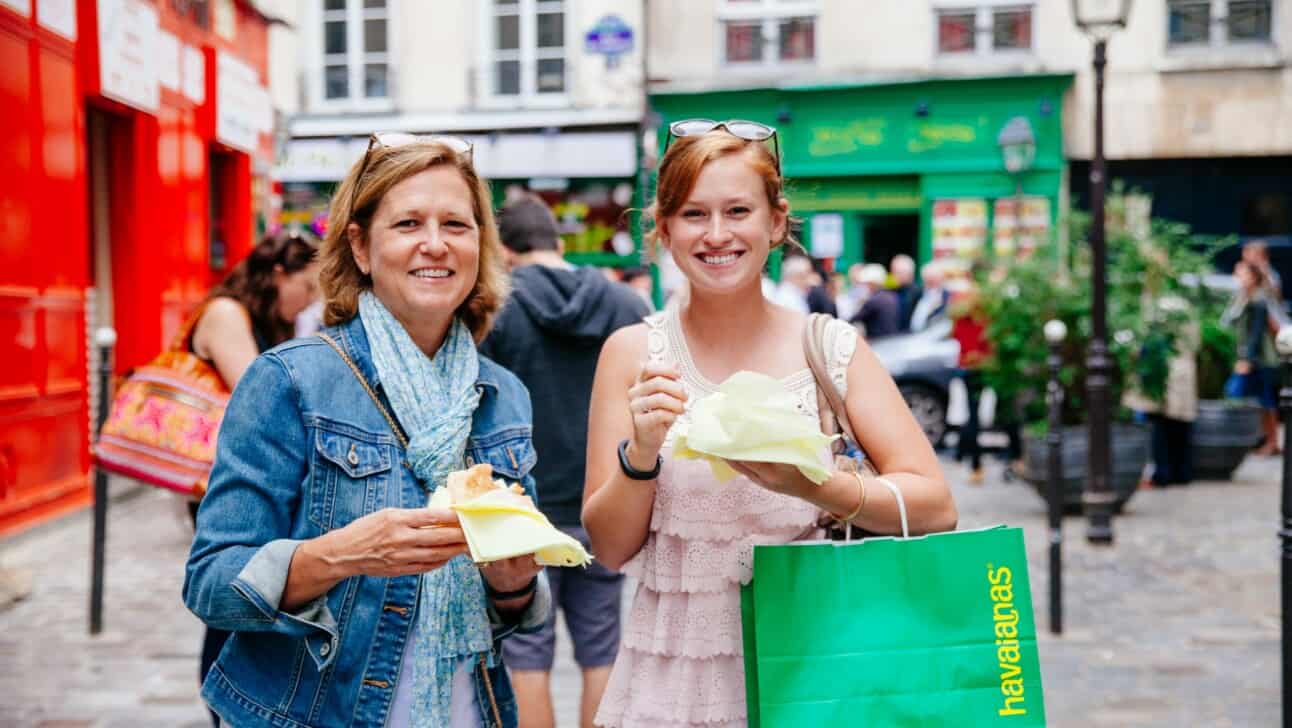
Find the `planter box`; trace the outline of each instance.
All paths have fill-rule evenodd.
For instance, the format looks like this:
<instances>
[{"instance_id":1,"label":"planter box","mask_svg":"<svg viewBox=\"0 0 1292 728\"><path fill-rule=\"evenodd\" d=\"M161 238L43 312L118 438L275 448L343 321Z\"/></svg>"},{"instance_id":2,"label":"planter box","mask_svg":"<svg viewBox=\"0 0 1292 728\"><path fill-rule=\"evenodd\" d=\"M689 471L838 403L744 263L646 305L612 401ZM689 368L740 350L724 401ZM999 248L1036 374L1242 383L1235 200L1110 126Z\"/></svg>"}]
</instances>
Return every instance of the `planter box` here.
<instances>
[{"instance_id":1,"label":"planter box","mask_svg":"<svg viewBox=\"0 0 1292 728\"><path fill-rule=\"evenodd\" d=\"M1261 408L1252 402L1239 400L1200 400L1197 420L1193 424L1192 441L1194 460L1195 478L1205 480L1228 480L1250 451L1259 444L1263 437L1261 422Z\"/></svg>"},{"instance_id":2,"label":"planter box","mask_svg":"<svg viewBox=\"0 0 1292 728\"><path fill-rule=\"evenodd\" d=\"M1144 468L1150 457L1150 439L1148 429L1142 426L1118 423L1112 425L1111 437L1112 457L1111 488L1117 495L1113 512L1119 512L1135 493ZM1088 463L1088 430L1085 425L1064 427L1061 462L1062 488L1065 511L1080 511L1082 507L1081 495L1087 481ZM1024 437L1025 479L1032 484L1043 500L1047 499L1048 459L1048 447L1044 437L1026 433Z\"/></svg>"}]
</instances>

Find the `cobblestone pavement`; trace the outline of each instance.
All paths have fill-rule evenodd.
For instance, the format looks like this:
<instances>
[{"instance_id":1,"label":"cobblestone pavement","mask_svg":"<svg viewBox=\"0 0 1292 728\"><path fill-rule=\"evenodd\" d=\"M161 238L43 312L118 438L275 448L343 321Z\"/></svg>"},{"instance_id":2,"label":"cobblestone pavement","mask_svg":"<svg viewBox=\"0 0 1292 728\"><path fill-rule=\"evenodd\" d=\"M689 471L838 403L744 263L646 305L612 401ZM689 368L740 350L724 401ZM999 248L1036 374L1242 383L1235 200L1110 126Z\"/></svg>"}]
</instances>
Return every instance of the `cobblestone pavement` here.
<instances>
[{"instance_id":1,"label":"cobblestone pavement","mask_svg":"<svg viewBox=\"0 0 1292 728\"><path fill-rule=\"evenodd\" d=\"M1115 523L1117 542L1113 548L1095 548L1084 542L1084 520L1069 517L1065 523L1065 635L1048 636L1048 556L1043 502L1024 484L1004 482L996 469L981 488L966 486L963 468L947 462L965 529L1003 523L1025 527L1048 713L1051 726L1275 726L1279 715L1279 622L1277 583L1278 460L1249 458L1231 483L1199 483L1187 488L1139 492ZM178 600L190 530L180 502L166 493L117 484L113 493L132 492L112 503L103 634L87 636L90 518L84 512L0 544L0 569L31 574L32 594L0 611L0 726L196 728L207 724L197 695L196 670L201 627ZM579 680L567 642L559 646L555 682L559 726L577 726Z\"/></svg>"}]
</instances>

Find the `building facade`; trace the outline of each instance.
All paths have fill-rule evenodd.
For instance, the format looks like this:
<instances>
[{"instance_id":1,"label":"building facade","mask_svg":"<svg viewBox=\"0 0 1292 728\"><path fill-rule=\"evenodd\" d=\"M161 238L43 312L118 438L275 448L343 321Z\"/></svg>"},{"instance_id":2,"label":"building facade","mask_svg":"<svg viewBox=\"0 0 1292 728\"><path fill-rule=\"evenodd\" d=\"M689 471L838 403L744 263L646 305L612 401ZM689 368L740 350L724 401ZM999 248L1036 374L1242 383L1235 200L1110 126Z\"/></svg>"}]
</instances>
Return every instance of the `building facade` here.
<instances>
[{"instance_id":1,"label":"building facade","mask_svg":"<svg viewBox=\"0 0 1292 728\"><path fill-rule=\"evenodd\" d=\"M897 251L930 257L978 249L1006 254L1057 236L1058 215L1072 197L1084 201L1093 136L1093 85L1090 42L1074 25L1071 0L867 0L717 0L711 3L652 0L648 25L669 30L652 35L648 60L651 101L664 123L684 116L745 117L776 124L785 140L785 170L792 180L791 203L807 214L804 237L813 240L813 217L825 212L826 254L842 247L841 263L863 258L885 262ZM1154 0L1135 2L1129 24L1110 44L1106 99L1106 148L1111 174L1154 195L1154 213L1191 223L1204 232L1274 235L1288 233L1289 175L1276 172L1292 168L1292 11L1280 0ZM1002 131L1013 118L1025 118L1034 137L1035 157L1020 169L1007 169Z\"/></svg>"},{"instance_id":2,"label":"building facade","mask_svg":"<svg viewBox=\"0 0 1292 728\"><path fill-rule=\"evenodd\" d=\"M291 122L291 140L279 167L286 223L322 229L331 191L366 148L371 132L450 133L470 140L477 169L493 184L496 203L522 189L537 192L553 206L562 226L568 253L586 262L623 266L637 260L627 210L635 205L643 107L641 0L443 0L433 3L410 0L303 0L297 26L300 107Z\"/></svg>"},{"instance_id":3,"label":"building facade","mask_svg":"<svg viewBox=\"0 0 1292 728\"><path fill-rule=\"evenodd\" d=\"M270 18L258 5L240 0L0 0L0 97L7 111L0 118L4 175L0 180L0 246L5 264L0 272L0 431L0 536L89 502L90 441L98 352L89 342L95 328L112 326L118 335L113 368L119 374L156 356L195 304L251 248L258 190L267 190L270 165L272 116L266 88Z\"/></svg>"}]
</instances>

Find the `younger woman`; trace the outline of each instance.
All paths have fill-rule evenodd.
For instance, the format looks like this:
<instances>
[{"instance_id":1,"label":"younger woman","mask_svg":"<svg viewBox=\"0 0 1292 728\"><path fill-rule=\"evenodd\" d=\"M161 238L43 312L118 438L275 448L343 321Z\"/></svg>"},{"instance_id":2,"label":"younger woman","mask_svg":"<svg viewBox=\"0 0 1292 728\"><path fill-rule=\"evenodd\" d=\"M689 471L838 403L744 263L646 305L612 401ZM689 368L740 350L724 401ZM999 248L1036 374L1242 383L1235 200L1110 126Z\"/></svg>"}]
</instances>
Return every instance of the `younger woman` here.
<instances>
[{"instance_id":1,"label":"younger woman","mask_svg":"<svg viewBox=\"0 0 1292 728\"><path fill-rule=\"evenodd\" d=\"M822 510L837 514L872 532L896 533L900 530L895 496L874 481L841 471L815 486L791 466L750 462L732 463L743 476L720 484L704 462L672 458L670 432L691 405L736 371L749 370L777 377L798 396L802 413L817 416L815 384L801 345L806 316L771 303L762 293L760 276L771 250L788 239L789 211L777 158L764 142L775 141L775 130L752 122L690 120L670 126L671 143L660 165L652 241L669 253L688 282L688 301L614 334L604 347L597 370L591 407L583 519L599 561L637 576L639 584L621 648L596 723L607 726L744 726L746 714L738 585L752 576L752 546L813 537ZM849 324L834 322L825 340L834 385L845 395L849 417L877 469L903 491L913 533L954 529L957 513L935 455L889 375Z\"/></svg>"}]
</instances>

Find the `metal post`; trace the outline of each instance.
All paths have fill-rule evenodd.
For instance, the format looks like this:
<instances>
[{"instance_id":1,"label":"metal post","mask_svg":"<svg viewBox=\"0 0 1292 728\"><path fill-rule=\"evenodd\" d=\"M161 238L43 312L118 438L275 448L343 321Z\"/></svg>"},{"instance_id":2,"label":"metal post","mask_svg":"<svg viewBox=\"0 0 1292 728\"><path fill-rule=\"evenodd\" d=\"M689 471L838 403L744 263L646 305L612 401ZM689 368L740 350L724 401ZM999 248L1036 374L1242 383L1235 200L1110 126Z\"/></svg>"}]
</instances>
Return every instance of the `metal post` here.
<instances>
[{"instance_id":1,"label":"metal post","mask_svg":"<svg viewBox=\"0 0 1292 728\"><path fill-rule=\"evenodd\" d=\"M1106 302L1105 175L1103 139L1104 122L1103 97L1107 40L1099 39L1094 44L1095 108L1094 152L1090 171L1092 222L1090 234L1093 270L1092 285L1092 334L1087 357L1087 388L1089 404L1089 436L1088 487L1082 498L1089 517L1087 540L1095 544L1111 545L1113 541L1111 518L1112 505L1116 497L1111 488L1110 415L1109 393L1112 364L1107 345Z\"/></svg>"},{"instance_id":2,"label":"metal post","mask_svg":"<svg viewBox=\"0 0 1292 728\"><path fill-rule=\"evenodd\" d=\"M95 467L94 517L89 629L91 635L100 634L102 627L102 611L104 580L104 564L108 499L108 475L103 469ZM99 350L98 412L95 430L96 440L107 417L111 400L112 362L112 351L117 338L114 329L103 327L95 332L95 344Z\"/></svg>"},{"instance_id":3,"label":"metal post","mask_svg":"<svg viewBox=\"0 0 1292 728\"><path fill-rule=\"evenodd\" d=\"M1062 481L1062 450L1063 444L1062 419L1063 389L1060 381L1062 336L1050 340L1048 362L1050 373L1048 388L1049 421L1047 438L1048 450L1048 510L1050 553L1050 629L1052 634L1062 634L1062 517L1064 495Z\"/></svg>"},{"instance_id":4,"label":"metal post","mask_svg":"<svg viewBox=\"0 0 1292 728\"><path fill-rule=\"evenodd\" d=\"M1292 728L1292 707L1288 704L1292 696L1292 637L1289 633L1289 628L1292 623L1292 360L1287 359L1290 352L1285 351L1288 344L1292 344L1292 327L1285 327L1279 333L1280 351L1284 356L1284 383L1280 390L1280 407L1284 428L1283 462L1281 504L1281 528L1279 532L1281 544L1281 611L1282 655L1282 711L1284 728Z\"/></svg>"}]
</instances>

